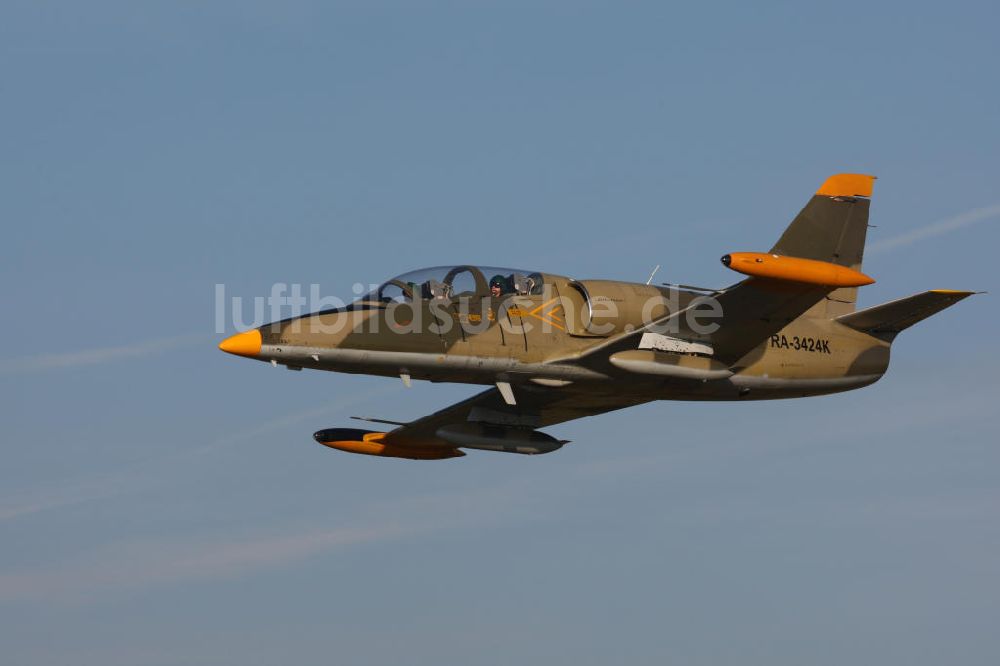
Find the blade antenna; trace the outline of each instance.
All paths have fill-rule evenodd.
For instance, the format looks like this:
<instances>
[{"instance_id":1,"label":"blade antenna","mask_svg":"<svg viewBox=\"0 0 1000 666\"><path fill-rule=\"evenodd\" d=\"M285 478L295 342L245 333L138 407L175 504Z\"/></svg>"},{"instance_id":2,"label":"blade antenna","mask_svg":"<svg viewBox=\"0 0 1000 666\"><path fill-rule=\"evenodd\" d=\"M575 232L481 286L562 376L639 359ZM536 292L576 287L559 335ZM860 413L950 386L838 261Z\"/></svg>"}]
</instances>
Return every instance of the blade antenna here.
<instances>
[{"instance_id":1,"label":"blade antenna","mask_svg":"<svg viewBox=\"0 0 1000 666\"><path fill-rule=\"evenodd\" d=\"M357 420L401 426L408 425L408 422L403 422L392 420L378 418L374 417L360 416L352 416L349 418Z\"/></svg>"}]
</instances>

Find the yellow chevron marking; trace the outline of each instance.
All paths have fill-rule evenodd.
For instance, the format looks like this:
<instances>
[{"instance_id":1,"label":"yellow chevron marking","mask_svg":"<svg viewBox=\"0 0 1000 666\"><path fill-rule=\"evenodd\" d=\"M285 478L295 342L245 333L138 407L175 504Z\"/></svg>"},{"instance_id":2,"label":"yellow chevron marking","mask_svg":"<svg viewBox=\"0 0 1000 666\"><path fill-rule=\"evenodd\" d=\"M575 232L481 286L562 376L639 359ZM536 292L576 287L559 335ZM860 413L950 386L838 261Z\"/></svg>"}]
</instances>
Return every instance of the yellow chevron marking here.
<instances>
[{"instance_id":1,"label":"yellow chevron marking","mask_svg":"<svg viewBox=\"0 0 1000 666\"><path fill-rule=\"evenodd\" d=\"M565 328L555 321L554 315L562 306L560 304L547 313L543 310L560 299L554 298L538 306L526 314L565 332Z\"/></svg>"}]
</instances>

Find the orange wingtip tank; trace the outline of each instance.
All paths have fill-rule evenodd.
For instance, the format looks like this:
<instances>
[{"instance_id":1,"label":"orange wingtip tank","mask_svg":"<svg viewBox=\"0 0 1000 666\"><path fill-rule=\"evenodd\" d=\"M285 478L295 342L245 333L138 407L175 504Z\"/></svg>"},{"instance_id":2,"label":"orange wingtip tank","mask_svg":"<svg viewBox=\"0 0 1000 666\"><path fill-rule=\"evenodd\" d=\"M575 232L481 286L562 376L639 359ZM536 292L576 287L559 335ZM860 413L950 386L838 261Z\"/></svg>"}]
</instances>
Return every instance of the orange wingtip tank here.
<instances>
[{"instance_id":1,"label":"orange wingtip tank","mask_svg":"<svg viewBox=\"0 0 1000 666\"><path fill-rule=\"evenodd\" d=\"M762 253L742 252L724 255L721 260L724 265L738 272L751 276L834 287L857 287L875 283L874 279L860 272L844 266L821 261Z\"/></svg>"},{"instance_id":2,"label":"orange wingtip tank","mask_svg":"<svg viewBox=\"0 0 1000 666\"><path fill-rule=\"evenodd\" d=\"M331 428L316 432L313 439L327 447L347 452L374 456L424 460L444 459L465 456L463 452L455 448L433 447L414 447L393 445L384 442L386 432L377 432L346 428Z\"/></svg>"},{"instance_id":3,"label":"orange wingtip tank","mask_svg":"<svg viewBox=\"0 0 1000 666\"><path fill-rule=\"evenodd\" d=\"M877 177L864 174L836 174L826 179L819 189L815 194L834 197L852 197L857 196L868 197L872 196L874 182Z\"/></svg>"}]
</instances>

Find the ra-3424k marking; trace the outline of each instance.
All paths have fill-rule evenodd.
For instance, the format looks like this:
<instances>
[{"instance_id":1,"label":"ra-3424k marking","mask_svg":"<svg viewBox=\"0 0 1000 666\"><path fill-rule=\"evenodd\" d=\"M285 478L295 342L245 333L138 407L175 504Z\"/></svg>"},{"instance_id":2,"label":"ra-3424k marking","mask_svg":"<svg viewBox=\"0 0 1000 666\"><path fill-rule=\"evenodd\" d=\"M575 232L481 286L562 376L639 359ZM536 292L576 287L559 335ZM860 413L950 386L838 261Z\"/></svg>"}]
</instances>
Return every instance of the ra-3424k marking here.
<instances>
[{"instance_id":1,"label":"ra-3424k marking","mask_svg":"<svg viewBox=\"0 0 1000 666\"><path fill-rule=\"evenodd\" d=\"M828 339L815 338L811 337L802 337L795 335L789 337L783 334L779 335L772 335L770 338L770 347L778 349L788 349L819 353L831 354Z\"/></svg>"}]
</instances>

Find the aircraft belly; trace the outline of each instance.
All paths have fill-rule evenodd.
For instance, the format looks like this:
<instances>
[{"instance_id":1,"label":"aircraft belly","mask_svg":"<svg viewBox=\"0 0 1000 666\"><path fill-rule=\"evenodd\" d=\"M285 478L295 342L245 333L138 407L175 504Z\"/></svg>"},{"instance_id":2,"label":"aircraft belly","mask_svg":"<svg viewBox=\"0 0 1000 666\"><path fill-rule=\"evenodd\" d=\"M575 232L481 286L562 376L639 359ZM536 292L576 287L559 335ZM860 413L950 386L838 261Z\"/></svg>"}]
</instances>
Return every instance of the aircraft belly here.
<instances>
[{"instance_id":1,"label":"aircraft belly","mask_svg":"<svg viewBox=\"0 0 1000 666\"><path fill-rule=\"evenodd\" d=\"M679 378L666 378L653 381L641 379L632 374L613 376L574 364L550 364L526 361L512 357L489 357L460 354L454 348L448 353L424 353L353 349L264 345L259 356L264 360L293 367L385 376L399 376L402 372L418 379L478 384L491 384L499 380L517 383L528 381L545 385L546 381L560 385L579 382L600 384L610 382L618 385L627 384L628 392L647 392L657 399L672 400L712 400L716 401L776 399L833 393L869 385L881 377L881 373L861 374L833 377L776 377L765 374L738 374L725 379L703 381Z\"/></svg>"},{"instance_id":2,"label":"aircraft belly","mask_svg":"<svg viewBox=\"0 0 1000 666\"><path fill-rule=\"evenodd\" d=\"M834 377L817 377L799 378L773 377L758 375L738 375L722 380L698 382L671 381L663 383L660 388L658 398L665 400L724 401L766 400L825 395L868 386L881 378L882 374L870 374Z\"/></svg>"},{"instance_id":3,"label":"aircraft belly","mask_svg":"<svg viewBox=\"0 0 1000 666\"><path fill-rule=\"evenodd\" d=\"M262 359L290 366L343 372L395 376L405 372L414 378L471 383L491 384L499 380L505 381L521 379L547 379L573 382L606 380L607 376L584 367L567 364L550 364L527 362L508 356L487 357L461 354L454 349L446 353L424 353L336 348L298 347L263 345L260 355Z\"/></svg>"}]
</instances>

